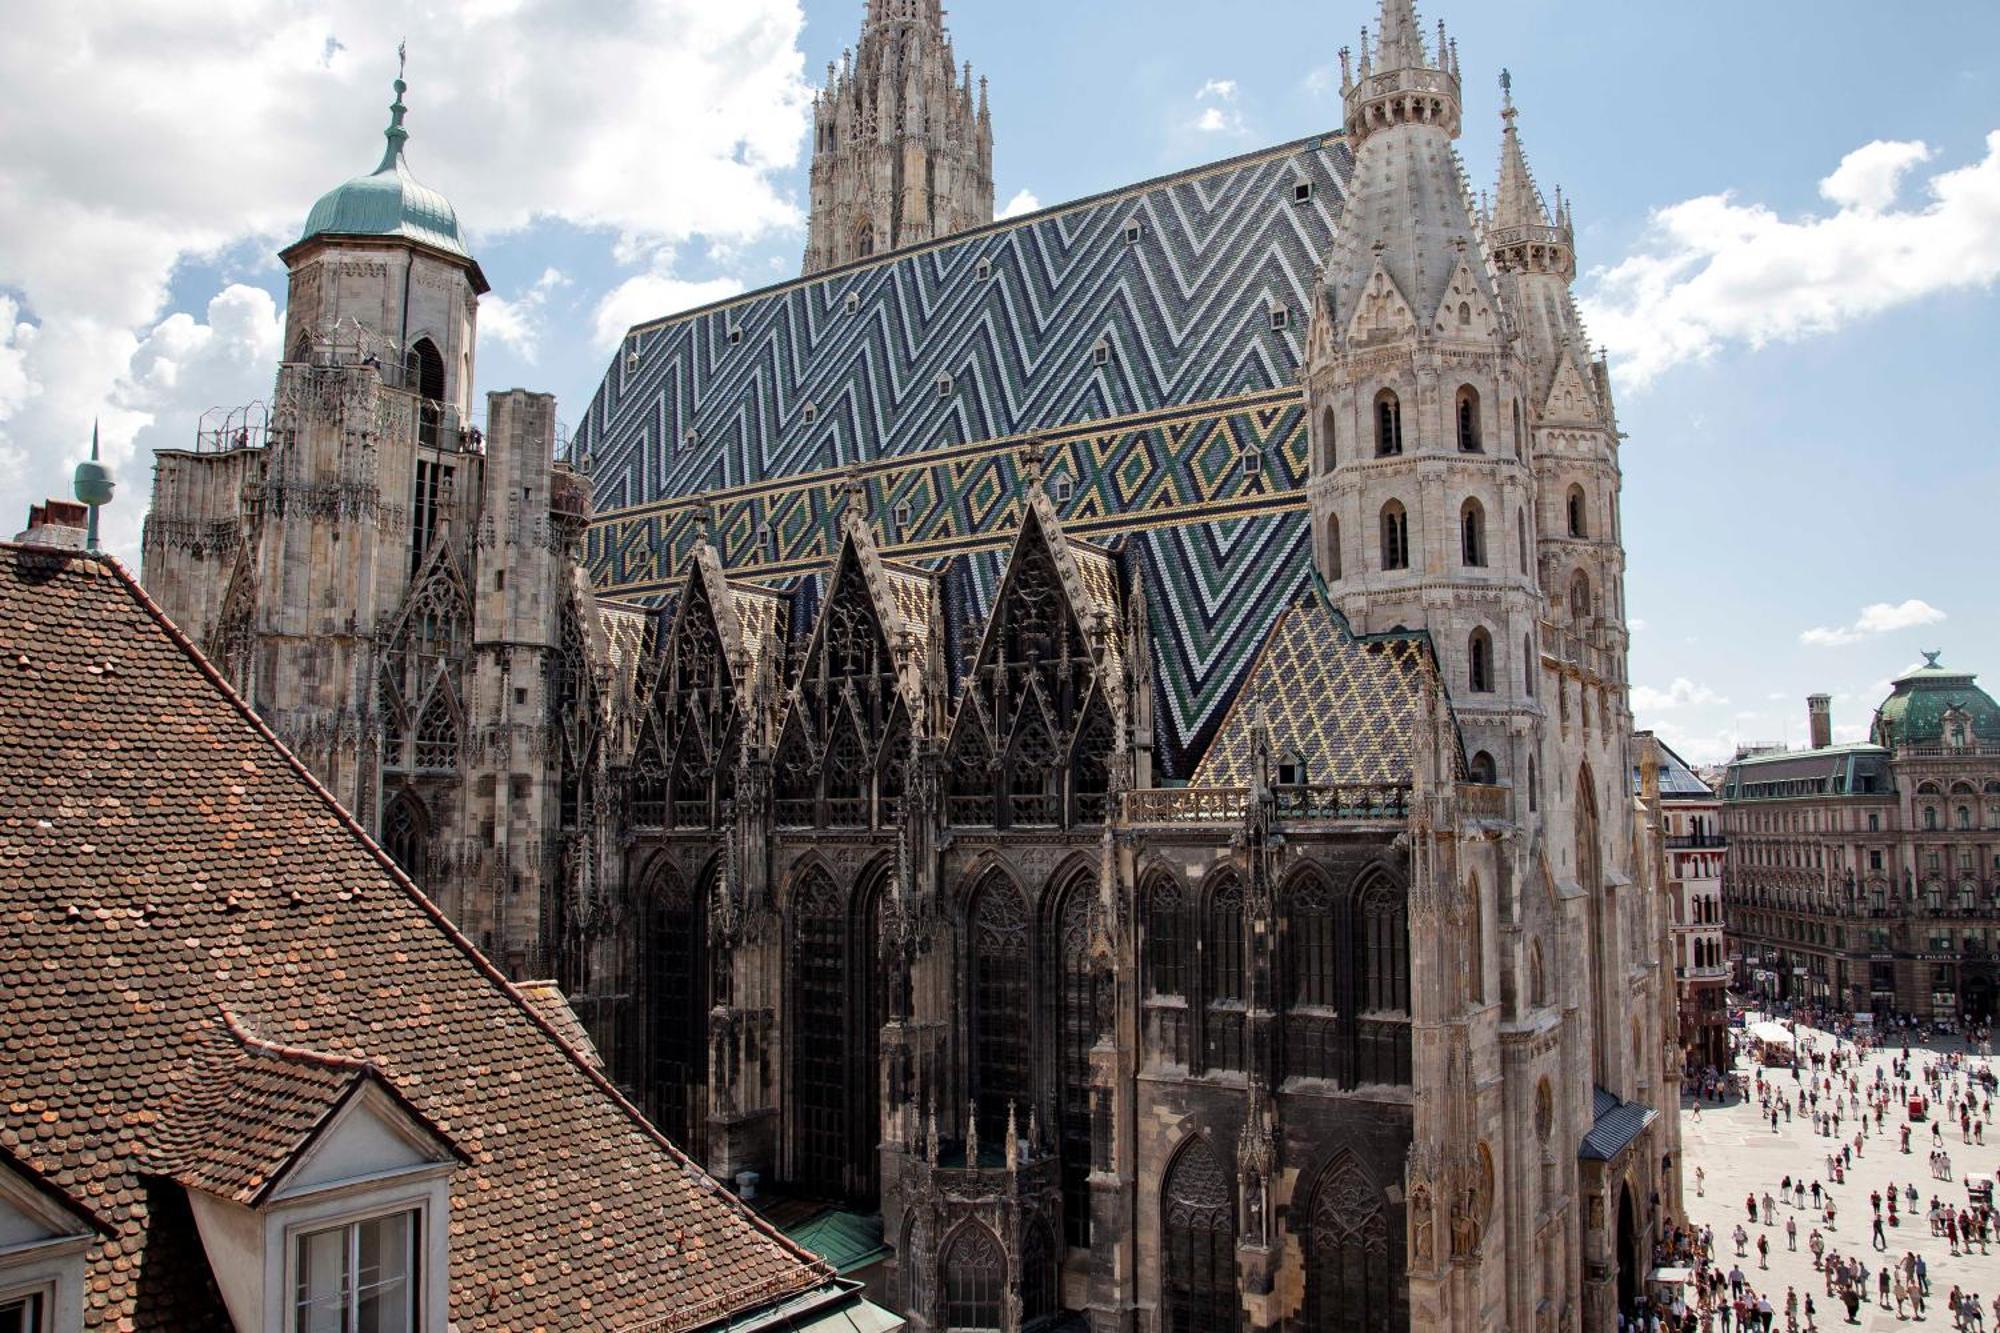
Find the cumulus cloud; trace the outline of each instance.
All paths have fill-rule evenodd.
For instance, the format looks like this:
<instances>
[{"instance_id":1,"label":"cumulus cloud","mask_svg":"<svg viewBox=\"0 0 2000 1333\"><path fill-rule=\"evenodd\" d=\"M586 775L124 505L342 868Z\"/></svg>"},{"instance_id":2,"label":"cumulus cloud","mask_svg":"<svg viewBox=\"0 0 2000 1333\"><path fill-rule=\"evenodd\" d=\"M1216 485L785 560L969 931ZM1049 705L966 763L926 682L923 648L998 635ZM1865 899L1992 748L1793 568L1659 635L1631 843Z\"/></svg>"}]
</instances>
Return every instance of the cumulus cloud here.
<instances>
[{"instance_id":1,"label":"cumulus cloud","mask_svg":"<svg viewBox=\"0 0 2000 1333\"><path fill-rule=\"evenodd\" d=\"M1742 202L1728 193L1696 197L1656 211L1640 252L1592 275L1584 313L1596 337L1612 350L1617 378L1627 387L1642 388L1676 365L1706 359L1731 346L1759 347L1833 331L1891 308L1947 290L1991 287L2000 277L2000 130L1985 140L1985 157L1974 163L1933 173L1916 190L1907 178L1935 156L1923 143L1876 141L1852 151L1820 184L1820 193L1833 210L1789 218L1762 204Z\"/></svg>"},{"instance_id":2,"label":"cumulus cloud","mask_svg":"<svg viewBox=\"0 0 2000 1333\"><path fill-rule=\"evenodd\" d=\"M1879 603L1865 606L1854 623L1847 626L1813 628L1800 633L1800 642L1808 646L1836 647L1904 629L1937 623L1946 619L1946 613L1919 599L1909 599L1899 604Z\"/></svg>"},{"instance_id":3,"label":"cumulus cloud","mask_svg":"<svg viewBox=\"0 0 2000 1333\"><path fill-rule=\"evenodd\" d=\"M1631 691L1631 704L1635 712L1647 714L1698 706L1727 704L1728 700L1705 685L1698 684L1685 677L1677 677L1665 690L1643 685L1635 686Z\"/></svg>"},{"instance_id":4,"label":"cumulus cloud","mask_svg":"<svg viewBox=\"0 0 2000 1333\"><path fill-rule=\"evenodd\" d=\"M1193 123L1193 128L1200 132L1242 134L1245 130L1245 123L1240 110L1236 107L1239 91L1238 83L1229 79L1209 79L1196 91L1194 101L1205 104Z\"/></svg>"},{"instance_id":5,"label":"cumulus cloud","mask_svg":"<svg viewBox=\"0 0 2000 1333\"><path fill-rule=\"evenodd\" d=\"M396 0L241 0L225 6L134 6L119 0L29 0L10 9L0 75L11 96L0 132L0 522L10 522L30 499L66 490L68 467L100 414L108 457L125 462L157 412L185 407L162 397L176 339L242 313L240 292L202 324L162 331L170 281L181 266L284 245L317 195L378 161L398 38L408 29L408 8ZM798 0L664 0L641 6L487 0L430 8L410 56L411 169L451 198L475 243L547 218L608 233L658 281L656 254L695 237L743 244L799 222L781 178L796 162L811 101L797 40L803 20ZM495 336L533 344L536 323L531 292L499 303ZM268 362L232 388L239 400L268 393ZM142 365L133 360L147 343L161 359Z\"/></svg>"},{"instance_id":6,"label":"cumulus cloud","mask_svg":"<svg viewBox=\"0 0 2000 1333\"><path fill-rule=\"evenodd\" d=\"M568 279L557 268L546 268L534 284L517 297L509 298L490 293L480 301L478 327L481 337L493 339L507 345L526 362L533 364L537 358L546 302L550 294L568 283Z\"/></svg>"},{"instance_id":7,"label":"cumulus cloud","mask_svg":"<svg viewBox=\"0 0 2000 1333\"><path fill-rule=\"evenodd\" d=\"M618 285L601 300L595 313L594 338L597 345L607 351L616 345L632 326L668 314L688 310L739 294L745 289L743 282L729 277L692 282L675 277L663 266L631 278Z\"/></svg>"},{"instance_id":8,"label":"cumulus cloud","mask_svg":"<svg viewBox=\"0 0 2000 1333\"><path fill-rule=\"evenodd\" d=\"M1024 188L1017 192L1004 206L997 215L999 219L1009 219L1037 211L1042 207L1041 201L1033 192Z\"/></svg>"}]
</instances>

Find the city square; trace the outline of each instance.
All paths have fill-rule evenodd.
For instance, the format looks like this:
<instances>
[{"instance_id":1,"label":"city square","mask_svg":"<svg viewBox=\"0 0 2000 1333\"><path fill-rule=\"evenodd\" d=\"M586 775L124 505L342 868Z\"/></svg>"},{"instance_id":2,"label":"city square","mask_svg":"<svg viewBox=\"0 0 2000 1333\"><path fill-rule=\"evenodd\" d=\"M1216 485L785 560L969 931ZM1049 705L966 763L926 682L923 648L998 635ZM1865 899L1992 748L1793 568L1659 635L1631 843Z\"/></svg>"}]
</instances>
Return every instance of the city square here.
<instances>
[{"instance_id":1,"label":"city square","mask_svg":"<svg viewBox=\"0 0 2000 1333\"><path fill-rule=\"evenodd\" d=\"M1993 1304L2000 1291L2000 1237L1956 1245L1927 1221L1934 1200L1959 1210L1972 1206L1967 1184L2000 1170L2000 1139L1973 1143L1922 1080L1926 1067L1942 1070L1951 1056L1964 1063L1945 1077L1947 1089L1993 1070L1993 1060L1950 1038L1910 1048L1910 1064L1920 1087L1911 1091L1929 1103L1923 1120L1910 1119L1909 1096L1897 1097L1894 1064L1903 1057L1900 1044L1855 1054L1855 1045L1800 1023L1794 1041L1807 1060L1839 1051L1854 1061L1840 1072L1759 1063L1747 1049L1736 1059L1735 1072L1749 1090L1716 1100L1682 1099L1682 1200L1689 1226L1713 1231L1713 1261L1725 1275L1739 1268L1750 1290L1773 1303L1777 1327L1784 1328L1787 1293L1798 1295L1798 1327L1805 1328L1804 1298L1813 1296L1817 1327L1849 1326L1846 1311L1812 1252L1812 1234L1818 1231L1828 1256L1861 1261L1868 1269L1868 1296L1857 1312L1860 1328L1957 1327L1946 1303L1953 1288L1981 1297L1984 1315L2000 1326ZM1923 1319L1880 1298L1877 1271L1910 1255L1922 1256L1930 1288ZM1775 1130L1766 1108L1809 1095L1819 1079L1821 1109L1833 1106L1828 1077L1842 1093L1841 1137L1822 1131L1812 1111L1779 1115ZM1881 1121L1847 1111L1848 1077L1858 1079L1862 1092L1887 1087L1890 1096ZM1746 1049L1757 1024L1778 1021L1752 1010L1741 1032ZM1829 1173L1829 1159L1844 1150L1853 1154L1838 1182ZM1950 1179L1933 1175L1932 1152L1948 1154ZM1875 1242L1873 1197L1881 1198L1882 1244ZM1985 1115L1990 1092L1982 1087L1975 1119ZM1783 1189L1787 1181L1808 1191L1802 1202ZM1892 1184L1899 1198L1893 1225L1887 1200ZM1833 1203L1832 1224L1814 1197ZM1757 1094L1759 1078L1775 1097L1768 1101ZM1748 1239L1740 1255L1735 1239L1740 1226ZM1919 1203L1912 1209L1905 1191L1914 1185ZM1764 1205L1767 1195L1775 1203L1767 1223ZM1902 1130L1911 1130L1905 1153Z\"/></svg>"}]
</instances>

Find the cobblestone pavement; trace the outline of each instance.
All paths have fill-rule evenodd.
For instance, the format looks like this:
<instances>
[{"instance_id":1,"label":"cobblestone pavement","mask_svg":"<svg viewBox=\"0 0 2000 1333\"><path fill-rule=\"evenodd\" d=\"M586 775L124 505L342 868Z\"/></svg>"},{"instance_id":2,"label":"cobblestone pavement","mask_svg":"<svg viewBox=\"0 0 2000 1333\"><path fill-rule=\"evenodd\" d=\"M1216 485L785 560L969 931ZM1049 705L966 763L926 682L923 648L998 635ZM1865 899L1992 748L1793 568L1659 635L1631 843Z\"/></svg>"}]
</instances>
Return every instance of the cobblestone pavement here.
<instances>
[{"instance_id":1,"label":"cobblestone pavement","mask_svg":"<svg viewBox=\"0 0 2000 1333\"><path fill-rule=\"evenodd\" d=\"M1714 1259L1724 1273L1737 1264L1753 1288L1770 1299L1781 1331L1786 1287L1815 1295L1817 1327L1880 1330L1954 1327L1944 1299L1954 1285L1982 1294L1988 1329L2000 1333L1991 1304L2000 1291L2000 1243L1990 1253L1953 1256L1944 1235L1932 1236L1926 1214L1933 1195L1957 1208L1968 1205L1966 1179L1972 1172L2000 1172L2000 1133L1988 1122L1985 1146L1961 1142L1957 1123L1946 1124L1942 1146L1952 1158L1953 1180L1934 1179L1930 1170L1931 1120L1913 1125L1910 1153L1899 1151L1899 1130L1908 1118L1900 1105L1888 1108L1880 1132L1873 1131L1873 1118L1844 1184L1830 1186L1836 1209L1836 1229L1823 1231L1829 1251L1861 1258L1868 1268L1871 1302L1860 1309L1858 1325L1847 1325L1844 1306L1826 1293L1825 1278L1813 1268L1808 1236L1821 1219L1808 1197L1804 1209L1778 1201L1771 1226L1762 1222L1762 1198L1768 1190L1775 1200L1785 1176L1830 1188L1825 1159L1840 1141L1816 1134L1810 1115L1781 1119L1775 1134L1753 1094L1729 1104L1704 1103L1696 1120L1692 1101L1682 1102L1684 1200L1690 1223L1714 1228ZM1909 1250L1924 1256L1932 1288L1924 1320L1903 1319L1874 1302L1875 1274L1884 1258L1899 1258ZM1914 1181L1922 1202L1913 1217L1905 1202L1899 1226L1885 1227L1888 1251L1877 1251L1872 1242L1870 1192L1887 1191L1892 1180L1899 1192ZM1856 1072L1867 1087L1879 1066L1893 1082L1892 1051L1877 1051ZM1825 1053L1837 1043L1832 1035L1800 1025L1799 1038ZM1789 1094L1800 1088L1788 1067L1765 1070L1767 1081ZM1737 1259L1732 1234L1740 1221L1749 1235L1747 1257ZM1769 1270L1758 1270L1757 1236L1769 1238ZM1912 1071L1920 1076L1924 1061L1943 1057L1913 1047ZM1739 1055L1736 1068L1753 1088L1756 1066ZM1759 1202L1759 1221L1750 1224L1745 1197L1754 1190ZM1842 1115L1844 1141L1852 1145L1858 1117ZM1796 1251L1787 1248L1786 1219L1797 1221ZM1697 1196L1695 1169L1705 1172L1704 1193ZM1972 1056L1969 1064L1986 1067L1990 1059Z\"/></svg>"}]
</instances>

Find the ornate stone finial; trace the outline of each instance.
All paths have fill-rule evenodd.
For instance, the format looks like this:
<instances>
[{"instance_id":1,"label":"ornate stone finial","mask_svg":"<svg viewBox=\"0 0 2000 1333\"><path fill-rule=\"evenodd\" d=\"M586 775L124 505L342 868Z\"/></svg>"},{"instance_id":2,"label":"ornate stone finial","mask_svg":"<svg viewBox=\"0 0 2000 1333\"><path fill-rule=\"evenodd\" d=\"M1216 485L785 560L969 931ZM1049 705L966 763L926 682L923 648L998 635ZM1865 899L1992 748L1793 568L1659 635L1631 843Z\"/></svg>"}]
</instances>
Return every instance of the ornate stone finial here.
<instances>
[{"instance_id":1,"label":"ornate stone finial","mask_svg":"<svg viewBox=\"0 0 2000 1333\"><path fill-rule=\"evenodd\" d=\"M934 1169L938 1164L939 1156L939 1136L935 1097L927 1098L928 1107L925 1134L925 1157L927 1165Z\"/></svg>"},{"instance_id":2,"label":"ornate stone finial","mask_svg":"<svg viewBox=\"0 0 2000 1333\"><path fill-rule=\"evenodd\" d=\"M1925 660L1926 668L1939 668L1942 650L1930 651L1926 650L1921 653Z\"/></svg>"},{"instance_id":3,"label":"ornate stone finial","mask_svg":"<svg viewBox=\"0 0 2000 1333\"><path fill-rule=\"evenodd\" d=\"M716 514L712 503L705 501L697 509L698 536L702 544L714 546Z\"/></svg>"},{"instance_id":4,"label":"ornate stone finial","mask_svg":"<svg viewBox=\"0 0 2000 1333\"><path fill-rule=\"evenodd\" d=\"M843 507L843 522L850 526L866 523L870 516L867 485L858 470L849 470L840 485L839 492Z\"/></svg>"},{"instance_id":5,"label":"ornate stone finial","mask_svg":"<svg viewBox=\"0 0 2000 1333\"><path fill-rule=\"evenodd\" d=\"M1040 1131L1038 1115L1038 1109L1031 1106L1029 1121L1027 1142L1030 1158L1040 1153Z\"/></svg>"},{"instance_id":6,"label":"ornate stone finial","mask_svg":"<svg viewBox=\"0 0 2000 1333\"><path fill-rule=\"evenodd\" d=\"M1008 1113L1004 1151L1005 1168L1010 1174L1016 1172L1019 1166L1019 1148L1016 1123L1016 1105L1011 1099L1008 1104Z\"/></svg>"},{"instance_id":7,"label":"ornate stone finial","mask_svg":"<svg viewBox=\"0 0 2000 1333\"><path fill-rule=\"evenodd\" d=\"M1031 493L1040 491L1043 484L1043 469L1046 456L1046 445L1038 438L1030 438L1018 452L1018 465L1023 482Z\"/></svg>"},{"instance_id":8,"label":"ornate stone finial","mask_svg":"<svg viewBox=\"0 0 2000 1333\"><path fill-rule=\"evenodd\" d=\"M1500 75L1499 80L1503 95L1503 117L1511 121L1517 113L1512 98L1512 82L1511 71L1504 67Z\"/></svg>"},{"instance_id":9,"label":"ornate stone finial","mask_svg":"<svg viewBox=\"0 0 2000 1333\"><path fill-rule=\"evenodd\" d=\"M977 1106L968 1106L967 1115L967 1125L965 1141L965 1158L967 1169L976 1169L979 1151L977 1116Z\"/></svg>"}]
</instances>

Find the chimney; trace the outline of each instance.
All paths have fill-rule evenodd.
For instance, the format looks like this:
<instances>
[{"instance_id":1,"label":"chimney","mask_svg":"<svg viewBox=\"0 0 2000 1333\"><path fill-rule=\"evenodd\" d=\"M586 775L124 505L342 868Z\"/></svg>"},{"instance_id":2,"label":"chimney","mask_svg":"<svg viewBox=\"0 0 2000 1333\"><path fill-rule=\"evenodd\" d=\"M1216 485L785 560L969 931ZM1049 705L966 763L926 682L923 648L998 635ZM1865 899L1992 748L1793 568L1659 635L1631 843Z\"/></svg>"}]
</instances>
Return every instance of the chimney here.
<instances>
[{"instance_id":1,"label":"chimney","mask_svg":"<svg viewBox=\"0 0 2000 1333\"><path fill-rule=\"evenodd\" d=\"M1828 694L1812 694L1808 698L1810 746L1814 749L1828 748L1832 743L1831 698Z\"/></svg>"},{"instance_id":2,"label":"chimney","mask_svg":"<svg viewBox=\"0 0 2000 1333\"><path fill-rule=\"evenodd\" d=\"M51 498L30 508L27 528L13 539L22 544L80 551L85 549L89 508L82 503Z\"/></svg>"}]
</instances>

